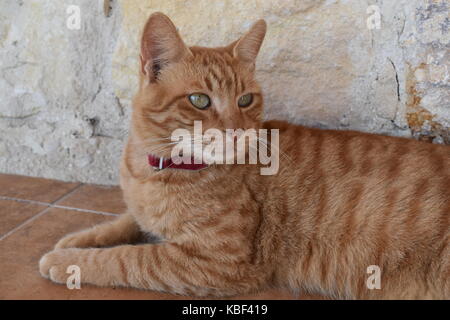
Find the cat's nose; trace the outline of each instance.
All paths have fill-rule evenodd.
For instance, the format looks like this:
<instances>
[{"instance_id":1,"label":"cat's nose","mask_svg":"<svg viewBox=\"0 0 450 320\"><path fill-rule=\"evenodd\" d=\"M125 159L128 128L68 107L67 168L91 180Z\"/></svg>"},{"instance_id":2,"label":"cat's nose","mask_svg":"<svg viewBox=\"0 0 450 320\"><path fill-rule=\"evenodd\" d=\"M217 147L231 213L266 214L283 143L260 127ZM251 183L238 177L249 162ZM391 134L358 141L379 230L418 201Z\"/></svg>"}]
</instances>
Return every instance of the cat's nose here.
<instances>
[{"instance_id":1,"label":"cat's nose","mask_svg":"<svg viewBox=\"0 0 450 320\"><path fill-rule=\"evenodd\" d=\"M235 130L239 128L244 128L244 119L242 119L242 116L238 114L228 114L226 115L225 115L222 121L223 124L225 129L231 129Z\"/></svg>"}]
</instances>

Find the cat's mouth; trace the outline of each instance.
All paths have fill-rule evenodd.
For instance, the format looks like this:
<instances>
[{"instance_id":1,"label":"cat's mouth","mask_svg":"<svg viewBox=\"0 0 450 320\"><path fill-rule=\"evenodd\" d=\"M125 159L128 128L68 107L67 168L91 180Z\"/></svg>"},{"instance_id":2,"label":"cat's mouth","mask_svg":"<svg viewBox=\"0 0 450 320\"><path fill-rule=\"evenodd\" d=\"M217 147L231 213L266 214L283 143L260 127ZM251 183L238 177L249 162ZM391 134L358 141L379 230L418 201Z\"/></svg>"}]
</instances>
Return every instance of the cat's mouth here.
<instances>
[{"instance_id":1,"label":"cat's mouth","mask_svg":"<svg viewBox=\"0 0 450 320\"><path fill-rule=\"evenodd\" d=\"M212 138L207 135L193 135L189 135L180 139L173 139L168 143L164 143L162 147L152 147L152 149L160 149L156 154L153 150L148 153L148 163L157 170L169 168L174 169L197 170L204 169L210 165L237 164L245 163L251 152L257 153L259 137L255 136L247 136L249 141L246 140L246 135L241 132L230 134L221 131L221 135Z\"/></svg>"}]
</instances>

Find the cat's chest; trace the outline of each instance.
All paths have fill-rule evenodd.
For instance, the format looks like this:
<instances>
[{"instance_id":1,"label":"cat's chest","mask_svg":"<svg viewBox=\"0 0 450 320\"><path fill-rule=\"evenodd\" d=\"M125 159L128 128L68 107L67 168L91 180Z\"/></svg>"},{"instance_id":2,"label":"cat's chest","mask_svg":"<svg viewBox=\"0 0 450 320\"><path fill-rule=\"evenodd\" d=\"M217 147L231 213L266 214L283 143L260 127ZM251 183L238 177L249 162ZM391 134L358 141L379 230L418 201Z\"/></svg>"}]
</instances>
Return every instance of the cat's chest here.
<instances>
[{"instance_id":1,"label":"cat's chest","mask_svg":"<svg viewBox=\"0 0 450 320\"><path fill-rule=\"evenodd\" d=\"M161 183L148 183L144 184L131 182L124 191L130 213L133 215L143 231L155 233L167 239L170 239L183 232L183 226L195 216L199 216L204 205L192 191L186 188L173 187L165 185Z\"/></svg>"}]
</instances>

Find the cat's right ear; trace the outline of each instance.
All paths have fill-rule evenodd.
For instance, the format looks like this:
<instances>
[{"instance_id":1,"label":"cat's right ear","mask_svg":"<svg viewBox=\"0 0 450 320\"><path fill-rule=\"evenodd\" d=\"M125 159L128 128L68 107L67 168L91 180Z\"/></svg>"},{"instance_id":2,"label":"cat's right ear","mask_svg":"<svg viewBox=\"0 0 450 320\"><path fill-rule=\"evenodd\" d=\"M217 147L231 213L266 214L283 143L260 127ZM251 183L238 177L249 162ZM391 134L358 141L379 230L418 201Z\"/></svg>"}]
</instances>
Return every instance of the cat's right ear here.
<instances>
[{"instance_id":1,"label":"cat's right ear","mask_svg":"<svg viewBox=\"0 0 450 320\"><path fill-rule=\"evenodd\" d=\"M152 14L149 18L144 28L141 41L141 52L140 56L141 64L141 74L147 78L149 82L153 82L157 80L158 75L162 69L169 64L180 61L182 58L191 53L188 47L185 45L171 20L164 14L158 12Z\"/></svg>"}]
</instances>

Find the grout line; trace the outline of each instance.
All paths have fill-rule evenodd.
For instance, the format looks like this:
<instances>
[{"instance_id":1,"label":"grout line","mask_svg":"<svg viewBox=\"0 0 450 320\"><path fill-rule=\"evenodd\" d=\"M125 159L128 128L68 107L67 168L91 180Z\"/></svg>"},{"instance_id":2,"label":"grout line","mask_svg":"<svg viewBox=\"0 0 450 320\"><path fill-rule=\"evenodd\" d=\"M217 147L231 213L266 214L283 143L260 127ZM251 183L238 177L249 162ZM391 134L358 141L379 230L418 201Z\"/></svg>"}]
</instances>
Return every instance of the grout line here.
<instances>
[{"instance_id":1,"label":"grout line","mask_svg":"<svg viewBox=\"0 0 450 320\"><path fill-rule=\"evenodd\" d=\"M109 212L93 210L89 209L85 209L73 207L60 205L32 200L28 200L17 198L12 197L0 196L0 200L7 200L21 202L25 203L36 204L46 206L50 208L56 208L70 210L82 212L91 213L109 216L119 216L119 214Z\"/></svg>"},{"instance_id":2,"label":"grout line","mask_svg":"<svg viewBox=\"0 0 450 320\"><path fill-rule=\"evenodd\" d=\"M112 213L86 209L77 208L73 207L58 205L56 203L65 199L75 192L79 188L84 185L81 183L64 195L50 203L43 202L39 201L22 199L18 198L4 196L0 196L0 200L7 200L21 202L25 203L36 204L46 206L46 208L36 214L0 237L0 241L4 239L16 231L43 215L52 208L56 208L76 211L103 215L108 216L119 216L119 214Z\"/></svg>"},{"instance_id":3,"label":"grout line","mask_svg":"<svg viewBox=\"0 0 450 320\"><path fill-rule=\"evenodd\" d=\"M55 208L65 209L70 210L82 212L98 214L108 216L119 216L119 214L107 212L92 210L88 209L84 209L66 206L58 205L50 205L50 207Z\"/></svg>"},{"instance_id":4,"label":"grout line","mask_svg":"<svg viewBox=\"0 0 450 320\"><path fill-rule=\"evenodd\" d=\"M27 203L42 205L50 207L55 207L56 203L65 199L72 194L82 186L84 186L82 182L63 195L49 203L50 202L44 202L40 201L32 200L17 198L14 197L0 196L1 201L2 200L8 200L20 202Z\"/></svg>"},{"instance_id":5,"label":"grout line","mask_svg":"<svg viewBox=\"0 0 450 320\"><path fill-rule=\"evenodd\" d=\"M20 202L27 203L42 205L51 207L56 206L56 203L64 199L75 192L78 188L79 188L84 184L79 184L67 193L53 201L49 203L50 202L44 202L35 200L31 200L19 198L4 196L0 196L0 200L7 200Z\"/></svg>"},{"instance_id":6,"label":"grout line","mask_svg":"<svg viewBox=\"0 0 450 320\"><path fill-rule=\"evenodd\" d=\"M51 203L37 201L35 200L29 200L18 198L4 196L0 196L0 200L4 200L15 201L25 203L36 204L45 206L49 206L50 204Z\"/></svg>"},{"instance_id":7,"label":"grout line","mask_svg":"<svg viewBox=\"0 0 450 320\"><path fill-rule=\"evenodd\" d=\"M11 230L2 236L0 237L0 241L4 239L15 232L16 231L21 228L25 225L33 221L47 212L47 211L52 207L48 206L46 208L41 211L25 221L21 224Z\"/></svg>"},{"instance_id":8,"label":"grout line","mask_svg":"<svg viewBox=\"0 0 450 320\"><path fill-rule=\"evenodd\" d=\"M65 199L72 194L77 190L83 186L85 184L81 183L80 183L71 190L62 196L51 202L51 205L56 204L56 203Z\"/></svg>"}]
</instances>

